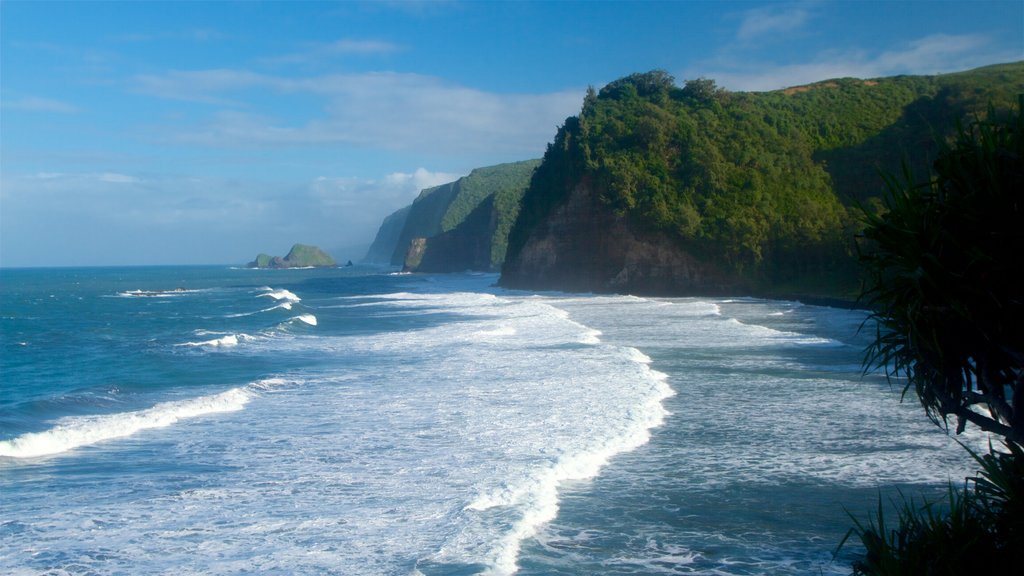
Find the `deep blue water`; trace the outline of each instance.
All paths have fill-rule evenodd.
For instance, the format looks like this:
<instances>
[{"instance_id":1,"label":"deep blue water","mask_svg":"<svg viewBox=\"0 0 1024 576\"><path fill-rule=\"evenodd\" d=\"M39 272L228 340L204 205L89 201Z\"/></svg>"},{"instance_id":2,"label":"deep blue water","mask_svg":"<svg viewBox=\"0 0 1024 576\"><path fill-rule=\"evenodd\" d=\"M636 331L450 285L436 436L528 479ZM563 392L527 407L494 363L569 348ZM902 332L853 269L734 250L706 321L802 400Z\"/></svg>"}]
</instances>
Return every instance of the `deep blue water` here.
<instances>
[{"instance_id":1,"label":"deep blue water","mask_svg":"<svg viewBox=\"0 0 1024 576\"><path fill-rule=\"evenodd\" d=\"M777 301L517 293L496 289L492 275L401 275L370 268L264 271L209 267L0 270L0 572L15 574L772 574L846 574L850 550L834 562L830 553L851 524L844 508L864 512L894 489L936 495L972 471L963 450L877 375L860 376L863 313Z\"/></svg>"}]
</instances>

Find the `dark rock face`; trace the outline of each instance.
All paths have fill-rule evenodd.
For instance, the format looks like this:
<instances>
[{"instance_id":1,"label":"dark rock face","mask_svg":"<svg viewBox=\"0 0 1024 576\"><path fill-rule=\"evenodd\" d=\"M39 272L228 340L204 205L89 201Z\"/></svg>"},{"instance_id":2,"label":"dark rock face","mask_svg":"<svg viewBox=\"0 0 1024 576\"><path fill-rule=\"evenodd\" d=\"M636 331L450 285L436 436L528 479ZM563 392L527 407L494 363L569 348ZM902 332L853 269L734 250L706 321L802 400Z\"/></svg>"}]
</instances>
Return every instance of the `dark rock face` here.
<instances>
[{"instance_id":1,"label":"dark rock face","mask_svg":"<svg viewBox=\"0 0 1024 576\"><path fill-rule=\"evenodd\" d=\"M403 272L418 271L421 262L427 247L427 239L422 237L417 238L413 238L410 242L404 258L403 267Z\"/></svg>"},{"instance_id":2,"label":"dark rock face","mask_svg":"<svg viewBox=\"0 0 1024 576\"><path fill-rule=\"evenodd\" d=\"M744 288L741 283L712 264L700 261L666 236L659 234L640 235L635 232L626 219L616 216L610 208L601 204L588 183L581 183L572 190L565 204L556 208L531 231L526 243L516 255L510 254L502 270L500 284L508 288L589 292L667 295L736 293Z\"/></svg>"},{"instance_id":3,"label":"dark rock face","mask_svg":"<svg viewBox=\"0 0 1024 576\"><path fill-rule=\"evenodd\" d=\"M403 265L406 254L412 241L417 238L425 238L433 236L441 232L441 222L446 211L459 191L459 180L424 190L411 206L396 240L390 262L393 265Z\"/></svg>"},{"instance_id":4,"label":"dark rock face","mask_svg":"<svg viewBox=\"0 0 1024 576\"><path fill-rule=\"evenodd\" d=\"M498 215L493 208L493 196L486 199L458 226L451 230L426 239L416 239L410 246L409 254L413 253L414 248L419 250L417 262L413 265L407 254L405 265L405 271L436 273L448 273L469 270L479 270L486 271L491 269L492 241ZM416 246L417 240L422 240L422 246Z\"/></svg>"},{"instance_id":5,"label":"dark rock face","mask_svg":"<svg viewBox=\"0 0 1024 576\"><path fill-rule=\"evenodd\" d=\"M518 214L520 201L540 160L527 160L474 169L469 175L452 182L423 190L412 204L388 216L379 229L377 236L364 261L403 266L406 270L424 272L452 272L468 270L494 271L500 268L505 256L508 234ZM412 260L406 260L412 245L416 244Z\"/></svg>"}]
</instances>

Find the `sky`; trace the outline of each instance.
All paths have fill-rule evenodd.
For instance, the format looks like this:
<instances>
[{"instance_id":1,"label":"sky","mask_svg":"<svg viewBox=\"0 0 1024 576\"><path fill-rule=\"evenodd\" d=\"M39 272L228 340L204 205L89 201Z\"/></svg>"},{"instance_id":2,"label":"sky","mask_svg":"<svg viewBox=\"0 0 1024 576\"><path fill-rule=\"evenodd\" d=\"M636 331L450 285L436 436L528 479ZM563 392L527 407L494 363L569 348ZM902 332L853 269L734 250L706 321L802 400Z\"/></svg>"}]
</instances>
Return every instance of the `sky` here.
<instances>
[{"instance_id":1,"label":"sky","mask_svg":"<svg viewBox=\"0 0 1024 576\"><path fill-rule=\"evenodd\" d=\"M729 90L770 90L832 78L944 73L1024 59L1024 1L588 2L411 1L349 2L52 2L1 0L0 5L0 267L204 264L243 264L262 252L283 256L295 242L319 245L341 261L361 259L384 217L411 202L421 189L454 180L477 167L540 157L565 118L579 112L585 91L635 72L664 69L678 81L707 77Z\"/></svg>"}]
</instances>

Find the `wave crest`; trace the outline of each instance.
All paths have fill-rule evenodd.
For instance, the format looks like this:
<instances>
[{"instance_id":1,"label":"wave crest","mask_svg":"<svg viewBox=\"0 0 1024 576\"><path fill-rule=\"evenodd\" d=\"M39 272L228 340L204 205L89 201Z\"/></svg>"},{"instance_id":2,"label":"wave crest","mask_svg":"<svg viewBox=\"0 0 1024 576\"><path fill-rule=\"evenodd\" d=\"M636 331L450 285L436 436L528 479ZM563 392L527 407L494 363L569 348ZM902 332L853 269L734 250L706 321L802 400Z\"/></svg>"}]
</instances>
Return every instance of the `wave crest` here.
<instances>
[{"instance_id":1,"label":"wave crest","mask_svg":"<svg viewBox=\"0 0 1024 576\"><path fill-rule=\"evenodd\" d=\"M235 388L222 393L188 400L164 402L145 410L96 416L73 417L64 419L61 423L46 431L25 434L10 440L0 441L0 457L17 458L29 458L53 455L107 440L129 436L146 429L167 427L181 420L208 414L241 410L253 398L253 393L243 388Z\"/></svg>"}]
</instances>

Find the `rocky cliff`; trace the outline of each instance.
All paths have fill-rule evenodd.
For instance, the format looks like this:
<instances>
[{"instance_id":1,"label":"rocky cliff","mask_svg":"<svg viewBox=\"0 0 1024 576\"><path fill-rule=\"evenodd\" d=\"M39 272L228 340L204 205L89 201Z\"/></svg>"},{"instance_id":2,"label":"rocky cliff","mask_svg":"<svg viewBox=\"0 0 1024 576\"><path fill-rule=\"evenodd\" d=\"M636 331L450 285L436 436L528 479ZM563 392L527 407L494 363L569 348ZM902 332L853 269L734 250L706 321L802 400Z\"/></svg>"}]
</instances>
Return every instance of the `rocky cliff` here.
<instances>
[{"instance_id":1,"label":"rocky cliff","mask_svg":"<svg viewBox=\"0 0 1024 576\"><path fill-rule=\"evenodd\" d=\"M442 232L442 221L449 207L459 191L458 181L430 188L424 189L409 208L405 222L394 246L389 264L401 266L403 263L411 241L416 238L425 238L433 236Z\"/></svg>"},{"instance_id":2,"label":"rocky cliff","mask_svg":"<svg viewBox=\"0 0 1024 576\"><path fill-rule=\"evenodd\" d=\"M389 263L411 271L432 272L448 272L468 270L492 271L499 269L504 260L509 232L518 213L521 198L539 161L529 160L475 169L468 175L453 182L423 190L412 205L389 216L382 225L367 259L377 258L390 248Z\"/></svg>"},{"instance_id":3,"label":"rocky cliff","mask_svg":"<svg viewBox=\"0 0 1024 576\"><path fill-rule=\"evenodd\" d=\"M591 182L581 182L572 189L565 203L554 209L542 224L532 229L523 247L502 268L501 285L511 288L597 292L659 294L715 294L733 293L746 289L742 281L711 263L697 259L667 235L637 231L626 219L618 217L603 205Z\"/></svg>"},{"instance_id":4,"label":"rocky cliff","mask_svg":"<svg viewBox=\"0 0 1024 576\"><path fill-rule=\"evenodd\" d=\"M379 228L374 240L363 259L363 262L373 264L390 264L397 246L412 206L406 206L387 216Z\"/></svg>"},{"instance_id":5,"label":"rocky cliff","mask_svg":"<svg viewBox=\"0 0 1024 576\"><path fill-rule=\"evenodd\" d=\"M492 247L499 217L492 194L479 204L459 225L452 229L429 238L418 238L411 241L403 266L404 271L448 273L468 270L487 271L498 269L492 259Z\"/></svg>"}]
</instances>

